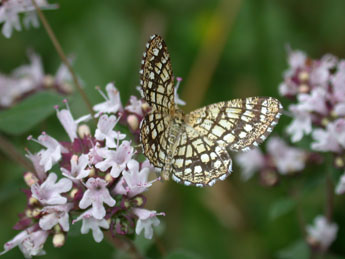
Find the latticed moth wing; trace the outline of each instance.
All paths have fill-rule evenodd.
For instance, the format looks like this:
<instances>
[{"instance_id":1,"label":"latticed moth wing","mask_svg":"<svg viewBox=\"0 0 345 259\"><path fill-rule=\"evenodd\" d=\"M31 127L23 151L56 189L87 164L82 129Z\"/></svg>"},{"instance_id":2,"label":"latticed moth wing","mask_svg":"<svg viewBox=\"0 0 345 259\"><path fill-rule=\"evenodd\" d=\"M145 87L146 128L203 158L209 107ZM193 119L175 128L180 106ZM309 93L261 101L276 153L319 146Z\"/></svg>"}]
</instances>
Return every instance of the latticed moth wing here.
<instances>
[{"instance_id":1,"label":"latticed moth wing","mask_svg":"<svg viewBox=\"0 0 345 259\"><path fill-rule=\"evenodd\" d=\"M266 139L267 136L272 132L273 128L278 122L282 109L280 102L277 99L269 97L251 97L243 99L235 99L230 101L213 104L196 110L188 114L185 119L186 123L198 131L200 135L216 142L220 145L234 151L246 151L257 146Z\"/></svg>"},{"instance_id":2,"label":"latticed moth wing","mask_svg":"<svg viewBox=\"0 0 345 259\"><path fill-rule=\"evenodd\" d=\"M186 185L195 185L199 187L207 185L212 186L218 179L223 180L231 173L232 162L225 148L225 147L219 145L215 142L204 136L202 136L194 129L192 127L186 126L184 131L181 133L175 149L172 164L172 177L176 182L180 182Z\"/></svg>"},{"instance_id":3,"label":"latticed moth wing","mask_svg":"<svg viewBox=\"0 0 345 259\"><path fill-rule=\"evenodd\" d=\"M159 35L153 35L147 45L146 51L144 53L140 72L141 76L141 80L140 82L144 95L146 101L151 107L154 110L167 113L170 109L174 109L174 81L170 58L165 42Z\"/></svg>"},{"instance_id":4,"label":"latticed moth wing","mask_svg":"<svg viewBox=\"0 0 345 259\"><path fill-rule=\"evenodd\" d=\"M157 112L152 112L147 114L143 120L140 129L140 136L144 151L145 155L154 166L158 168L164 168L165 160L167 156L168 149L168 145L167 141L169 137L168 135L169 133L168 127L170 122L170 117Z\"/></svg>"}]
</instances>

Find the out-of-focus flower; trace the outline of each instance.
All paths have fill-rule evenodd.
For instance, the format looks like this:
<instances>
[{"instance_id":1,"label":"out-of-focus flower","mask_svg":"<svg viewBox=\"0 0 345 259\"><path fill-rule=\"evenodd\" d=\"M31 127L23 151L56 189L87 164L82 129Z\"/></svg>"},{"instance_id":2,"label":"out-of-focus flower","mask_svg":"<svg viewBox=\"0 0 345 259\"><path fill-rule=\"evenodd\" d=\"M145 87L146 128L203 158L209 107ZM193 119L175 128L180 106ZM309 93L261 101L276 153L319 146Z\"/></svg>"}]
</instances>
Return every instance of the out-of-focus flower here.
<instances>
[{"instance_id":1,"label":"out-of-focus flower","mask_svg":"<svg viewBox=\"0 0 345 259\"><path fill-rule=\"evenodd\" d=\"M136 226L136 233L139 235L144 229L144 234L145 238L150 239L152 239L153 235L153 230L152 226L158 226L160 222L158 218L156 217L159 215L166 215L163 213L158 213L155 211L151 211L146 209L136 208L132 210L138 217L139 218Z\"/></svg>"},{"instance_id":2,"label":"out-of-focus flower","mask_svg":"<svg viewBox=\"0 0 345 259\"><path fill-rule=\"evenodd\" d=\"M85 209L91 205L92 205L92 216L97 219L101 219L105 216L106 212L103 203L104 203L111 207L115 205L116 202L111 196L108 189L106 187L107 183L105 180L98 178L90 178L86 183L87 190L84 194L79 204L79 208Z\"/></svg>"},{"instance_id":3,"label":"out-of-focus flower","mask_svg":"<svg viewBox=\"0 0 345 259\"><path fill-rule=\"evenodd\" d=\"M38 91L41 91L47 89L53 89L62 94L67 94L72 91L71 82L72 80L69 72L60 73L62 71L68 69L62 64L55 76L49 75L45 73L41 59L39 55L33 52L29 52L28 57L29 55L30 64L22 65L14 70L11 75L4 75L0 74L0 108L7 108L26 97ZM19 0L9 0L5 2L17 1Z\"/></svg>"},{"instance_id":4,"label":"out-of-focus flower","mask_svg":"<svg viewBox=\"0 0 345 259\"><path fill-rule=\"evenodd\" d=\"M292 123L287 127L286 132L292 136L291 139L292 142L297 142L301 140L305 133L305 135L310 134L312 130L312 120L310 115L308 112L298 109L300 108L296 105L290 105L289 109L293 114L294 115Z\"/></svg>"},{"instance_id":5,"label":"out-of-focus flower","mask_svg":"<svg viewBox=\"0 0 345 259\"><path fill-rule=\"evenodd\" d=\"M134 96L131 96L130 99L130 104L125 107L126 110L132 113L134 113L140 116L143 116L142 106L143 102L141 100Z\"/></svg>"},{"instance_id":6,"label":"out-of-focus flower","mask_svg":"<svg viewBox=\"0 0 345 259\"><path fill-rule=\"evenodd\" d=\"M2 28L2 32L5 37L8 38L12 35L13 28L19 31L22 29L19 19L19 13L24 13L25 14L23 22L26 28L29 28L31 24L34 28L39 26L38 19L35 12L35 8L31 0L7 0L1 2L0 9L0 23L4 23ZM44 0L38 0L36 1L40 9L44 10L51 9L56 9L58 5L52 4L48 4L48 2Z\"/></svg>"},{"instance_id":7,"label":"out-of-focus flower","mask_svg":"<svg viewBox=\"0 0 345 259\"><path fill-rule=\"evenodd\" d=\"M337 224L329 222L324 216L317 216L314 221L314 225L308 225L306 229L308 237L307 238L308 243L313 247L317 248L323 251L327 250L328 248L335 239L337 234L338 228Z\"/></svg>"},{"instance_id":8,"label":"out-of-focus flower","mask_svg":"<svg viewBox=\"0 0 345 259\"><path fill-rule=\"evenodd\" d=\"M54 173L50 173L45 181L40 185L37 183L31 186L31 190L33 197L40 201L42 204L53 205L64 204L67 202L67 198L61 196L61 192L62 193L68 192L72 187L72 181L66 178L60 179L57 183L57 175Z\"/></svg>"},{"instance_id":9,"label":"out-of-focus flower","mask_svg":"<svg viewBox=\"0 0 345 259\"><path fill-rule=\"evenodd\" d=\"M109 229L109 224L107 220L105 219L98 219L94 218L91 209L89 209L78 217L77 219L73 221L73 224L78 221L82 220L82 224L81 231L82 234L87 234L91 229L94 240L99 243L103 240L104 236L103 232L102 232L101 228L105 229Z\"/></svg>"},{"instance_id":10,"label":"out-of-focus flower","mask_svg":"<svg viewBox=\"0 0 345 259\"><path fill-rule=\"evenodd\" d=\"M254 174L256 172L263 168L265 164L265 158L260 149L253 149L247 152L243 152L239 154L235 157L237 162L241 168L241 175L244 181L245 180L249 180Z\"/></svg>"},{"instance_id":11,"label":"out-of-focus flower","mask_svg":"<svg viewBox=\"0 0 345 259\"><path fill-rule=\"evenodd\" d=\"M275 166L276 166L279 173L283 175L293 172L297 172L304 169L307 156L306 152L300 149L288 146L281 138L277 137L271 137L267 143L267 149L269 154L270 154Z\"/></svg>"},{"instance_id":12,"label":"out-of-focus flower","mask_svg":"<svg viewBox=\"0 0 345 259\"><path fill-rule=\"evenodd\" d=\"M335 189L336 194L340 195L341 194L345 193L345 172L340 178L340 179L336 187L336 191Z\"/></svg>"}]
</instances>

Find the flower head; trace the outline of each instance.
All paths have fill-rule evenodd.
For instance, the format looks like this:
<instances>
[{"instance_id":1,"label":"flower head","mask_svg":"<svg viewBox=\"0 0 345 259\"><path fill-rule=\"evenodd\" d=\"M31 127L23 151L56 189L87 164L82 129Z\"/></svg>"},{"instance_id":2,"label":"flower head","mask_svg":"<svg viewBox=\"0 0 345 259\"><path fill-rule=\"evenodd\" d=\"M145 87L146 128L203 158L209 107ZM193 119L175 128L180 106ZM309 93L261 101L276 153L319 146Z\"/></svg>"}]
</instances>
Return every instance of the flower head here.
<instances>
[{"instance_id":1,"label":"flower head","mask_svg":"<svg viewBox=\"0 0 345 259\"><path fill-rule=\"evenodd\" d=\"M119 132L115 132L113 129L117 123L118 121L114 115L109 116L107 115L102 115L99 120L97 126L97 128L95 134L96 139L101 141L105 139L106 146L111 148L115 148L117 146L115 142L123 139L127 136L126 135Z\"/></svg>"},{"instance_id":2,"label":"flower head","mask_svg":"<svg viewBox=\"0 0 345 259\"><path fill-rule=\"evenodd\" d=\"M118 90L116 88L113 83L109 83L106 85L106 89L108 96L106 96L103 92L99 91L105 100L105 102L93 106L93 109L96 113L95 117L99 117L102 113L114 113L114 114L123 109L122 106L120 98L120 94Z\"/></svg>"},{"instance_id":3,"label":"flower head","mask_svg":"<svg viewBox=\"0 0 345 259\"><path fill-rule=\"evenodd\" d=\"M145 209L138 208L134 208L133 211L138 217L139 218L136 226L136 230L135 230L138 235L144 230L144 234L145 238L150 239L152 239L153 235L153 226L158 226L160 222L158 218L156 217L159 215L166 215L163 213L157 213L156 211L152 211Z\"/></svg>"}]
</instances>

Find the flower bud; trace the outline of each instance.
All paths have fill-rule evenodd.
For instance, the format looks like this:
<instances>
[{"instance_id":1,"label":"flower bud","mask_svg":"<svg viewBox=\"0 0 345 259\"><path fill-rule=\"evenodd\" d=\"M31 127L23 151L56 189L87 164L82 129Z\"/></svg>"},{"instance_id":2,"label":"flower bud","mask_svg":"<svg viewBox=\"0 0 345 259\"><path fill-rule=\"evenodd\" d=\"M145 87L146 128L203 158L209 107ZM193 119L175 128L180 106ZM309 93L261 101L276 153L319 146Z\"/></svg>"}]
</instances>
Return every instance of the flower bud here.
<instances>
[{"instance_id":1,"label":"flower bud","mask_svg":"<svg viewBox=\"0 0 345 259\"><path fill-rule=\"evenodd\" d=\"M73 188L70 192L70 196L73 200L78 192L78 189L77 188Z\"/></svg>"},{"instance_id":2,"label":"flower bud","mask_svg":"<svg viewBox=\"0 0 345 259\"><path fill-rule=\"evenodd\" d=\"M95 169L92 167L90 170L89 177L94 177L95 175Z\"/></svg>"},{"instance_id":3,"label":"flower bud","mask_svg":"<svg viewBox=\"0 0 345 259\"><path fill-rule=\"evenodd\" d=\"M43 79L43 86L46 88L50 88L54 86L54 81L55 81L53 76L49 75L46 75Z\"/></svg>"},{"instance_id":4,"label":"flower bud","mask_svg":"<svg viewBox=\"0 0 345 259\"><path fill-rule=\"evenodd\" d=\"M78 129L78 134L80 138L84 138L86 136L90 136L91 134L89 126L85 124L83 124L79 126Z\"/></svg>"},{"instance_id":5,"label":"flower bud","mask_svg":"<svg viewBox=\"0 0 345 259\"><path fill-rule=\"evenodd\" d=\"M136 131L139 127L139 120L137 116L132 114L127 117L127 122L130 127L133 131Z\"/></svg>"},{"instance_id":6,"label":"flower bud","mask_svg":"<svg viewBox=\"0 0 345 259\"><path fill-rule=\"evenodd\" d=\"M38 177L37 179L36 175L31 172L28 172L24 174L24 180L26 184L30 187L34 184L38 182Z\"/></svg>"},{"instance_id":7,"label":"flower bud","mask_svg":"<svg viewBox=\"0 0 345 259\"><path fill-rule=\"evenodd\" d=\"M32 197L30 197L28 203L30 204L28 205L33 205L38 204L38 200L36 198Z\"/></svg>"},{"instance_id":8,"label":"flower bud","mask_svg":"<svg viewBox=\"0 0 345 259\"><path fill-rule=\"evenodd\" d=\"M54 234L52 242L55 248L56 247L62 247L64 245L65 241L65 235L62 233L56 233L58 234Z\"/></svg>"},{"instance_id":9,"label":"flower bud","mask_svg":"<svg viewBox=\"0 0 345 259\"><path fill-rule=\"evenodd\" d=\"M309 80L309 73L305 71L301 71L298 75L299 80L301 81L305 81Z\"/></svg>"},{"instance_id":10,"label":"flower bud","mask_svg":"<svg viewBox=\"0 0 345 259\"><path fill-rule=\"evenodd\" d=\"M107 183L111 184L114 180L114 178L110 175L112 174L108 173L104 176L106 177L104 178Z\"/></svg>"},{"instance_id":11,"label":"flower bud","mask_svg":"<svg viewBox=\"0 0 345 259\"><path fill-rule=\"evenodd\" d=\"M41 210L37 208L35 208L34 210L33 208L32 215L34 217L38 217L40 214Z\"/></svg>"},{"instance_id":12,"label":"flower bud","mask_svg":"<svg viewBox=\"0 0 345 259\"><path fill-rule=\"evenodd\" d=\"M149 104L147 102L143 102L141 106L141 107L144 112L148 112L150 108Z\"/></svg>"}]
</instances>

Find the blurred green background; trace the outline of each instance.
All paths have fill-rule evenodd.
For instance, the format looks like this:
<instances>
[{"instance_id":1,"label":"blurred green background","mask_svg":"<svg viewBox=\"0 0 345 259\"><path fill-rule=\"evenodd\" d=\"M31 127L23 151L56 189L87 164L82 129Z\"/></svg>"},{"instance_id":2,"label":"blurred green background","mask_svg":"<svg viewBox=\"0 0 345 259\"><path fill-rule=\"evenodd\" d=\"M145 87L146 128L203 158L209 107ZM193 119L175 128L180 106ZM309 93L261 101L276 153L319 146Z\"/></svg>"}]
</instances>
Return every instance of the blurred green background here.
<instances>
[{"instance_id":1,"label":"blurred green background","mask_svg":"<svg viewBox=\"0 0 345 259\"><path fill-rule=\"evenodd\" d=\"M45 13L66 53L73 56L75 70L84 83L85 89L93 104L103 100L95 90L96 85L103 87L110 81L114 81L121 94L123 105L131 94L138 95L135 88L139 83L138 71L146 42L151 34L159 34L163 36L168 46L175 75L184 78L180 88L180 95L187 103L186 111L204 105L233 98L257 95L278 97L278 86L282 79L282 73L287 68L286 57L286 45L306 51L313 59L330 52L340 58L345 56L345 0L271 0L214 0L150 0L104 1L62 0L57 2L61 8ZM161 225L157 232L157 239L150 242L136 241L149 258L265 258L309 258L309 250L303 241L297 218L295 202L289 193L297 189L300 193L298 204L302 209L306 223L311 223L315 216L323 213L324 201L323 168L312 168L299 177L283 178L278 186L269 188L261 186L257 177L247 182L240 181L239 168L235 165L234 172L225 182L217 183L214 187L201 189L182 186L175 183L156 183L148 193L148 208L166 212L166 216L161 218ZM14 33L9 40L0 35L0 72L8 73L18 66L27 63L27 49L31 48L42 56L46 72L53 74L61 62L42 26L38 29L32 29ZM25 195L19 190L25 186L22 176L24 170L0 152L1 173L0 178L0 244L4 244L17 233L11 227L17 222L17 214L25 209ZM116 251L105 239L100 245L94 242L91 235L79 235L80 224L72 226L71 234L62 248L56 250L48 241L46 247L47 255L41 258L120 258L126 256ZM54 113L49 118L25 134L17 136L7 134L3 135L23 152L24 146L36 151L38 146L26 141L27 135L39 135L42 130L60 140L67 138ZM334 219L340 226L337 239L331 248L332 254L327 258L340 258L345 255L345 209L343 197L337 197ZM87 113L86 107L76 92L69 98L74 117ZM284 117L274 133L282 133L290 118ZM17 258L22 256L17 248L2 257ZM289 103L281 98L284 104Z\"/></svg>"}]
</instances>

